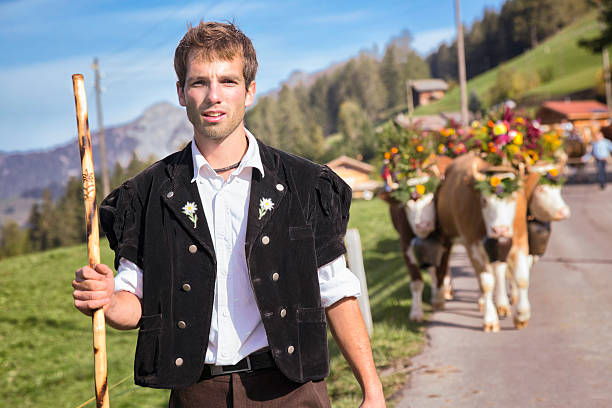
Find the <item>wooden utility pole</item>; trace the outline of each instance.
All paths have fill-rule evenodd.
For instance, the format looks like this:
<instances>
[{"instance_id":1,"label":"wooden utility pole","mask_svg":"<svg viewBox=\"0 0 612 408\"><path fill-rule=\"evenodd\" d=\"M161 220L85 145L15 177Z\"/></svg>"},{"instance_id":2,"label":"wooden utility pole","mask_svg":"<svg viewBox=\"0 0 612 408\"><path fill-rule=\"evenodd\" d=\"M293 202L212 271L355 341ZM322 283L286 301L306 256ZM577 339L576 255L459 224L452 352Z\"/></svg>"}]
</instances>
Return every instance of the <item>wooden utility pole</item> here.
<instances>
[{"instance_id":1,"label":"wooden utility pole","mask_svg":"<svg viewBox=\"0 0 612 408\"><path fill-rule=\"evenodd\" d=\"M414 111L414 104L412 88L412 84L411 80L406 80L407 99L408 111L409 118L411 125L412 123L412 119Z\"/></svg>"},{"instance_id":2,"label":"wooden utility pole","mask_svg":"<svg viewBox=\"0 0 612 408\"><path fill-rule=\"evenodd\" d=\"M463 126L468 126L468 102L467 93L466 74L465 57L464 44L463 29L460 16L460 0L455 0L455 10L457 30L457 42L458 64L459 79L461 98L461 121Z\"/></svg>"},{"instance_id":3,"label":"wooden utility pole","mask_svg":"<svg viewBox=\"0 0 612 408\"><path fill-rule=\"evenodd\" d=\"M110 192L110 183L106 157L105 135L104 131L101 101L101 91L99 65L98 58L95 56L92 67L95 72L95 80L96 102L97 108L98 130L99 147L101 160L102 186L103 196L106 197Z\"/></svg>"}]
</instances>

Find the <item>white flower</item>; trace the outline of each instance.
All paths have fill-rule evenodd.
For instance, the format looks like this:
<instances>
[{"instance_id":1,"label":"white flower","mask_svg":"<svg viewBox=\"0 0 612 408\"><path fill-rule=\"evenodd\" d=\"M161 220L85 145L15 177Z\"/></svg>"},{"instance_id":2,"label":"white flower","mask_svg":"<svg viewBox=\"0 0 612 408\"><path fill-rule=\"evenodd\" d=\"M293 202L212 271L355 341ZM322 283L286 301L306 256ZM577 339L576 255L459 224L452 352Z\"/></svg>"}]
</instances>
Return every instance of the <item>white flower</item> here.
<instances>
[{"instance_id":1,"label":"white flower","mask_svg":"<svg viewBox=\"0 0 612 408\"><path fill-rule=\"evenodd\" d=\"M271 210L274 208L274 204L270 198L261 198L260 201L259 215L259 219L260 219L265 215L267 211Z\"/></svg>"},{"instance_id":2,"label":"white flower","mask_svg":"<svg viewBox=\"0 0 612 408\"><path fill-rule=\"evenodd\" d=\"M183 213L189 216L194 214L197 210L197 205L193 202L186 202L185 206L182 209Z\"/></svg>"},{"instance_id":3,"label":"white flower","mask_svg":"<svg viewBox=\"0 0 612 408\"><path fill-rule=\"evenodd\" d=\"M182 209L182 212L186 215L187 215L190 220L193 224L195 229L197 225L197 220L198 218L196 214L195 214L197 210L197 205L193 202L186 202L186 203Z\"/></svg>"}]
</instances>

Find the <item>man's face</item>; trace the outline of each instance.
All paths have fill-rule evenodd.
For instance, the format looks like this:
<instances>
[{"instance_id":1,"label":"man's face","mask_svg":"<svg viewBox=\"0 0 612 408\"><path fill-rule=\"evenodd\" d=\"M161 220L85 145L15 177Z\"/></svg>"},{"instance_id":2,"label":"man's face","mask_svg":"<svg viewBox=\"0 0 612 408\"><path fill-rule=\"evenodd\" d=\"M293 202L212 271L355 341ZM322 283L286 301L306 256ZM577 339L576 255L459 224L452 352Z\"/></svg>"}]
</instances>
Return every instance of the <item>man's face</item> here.
<instances>
[{"instance_id":1,"label":"man's face","mask_svg":"<svg viewBox=\"0 0 612 408\"><path fill-rule=\"evenodd\" d=\"M177 91L180 105L186 107L187 115L194 128L195 137L207 140L214 140L220 142L236 132L242 132L245 108L253 103L255 91L255 84L254 80L246 90L243 72L243 63L241 57L236 57L230 61L217 60L205 61L199 58L194 58L192 54L187 65L185 84L182 89L177 81Z\"/></svg>"}]
</instances>

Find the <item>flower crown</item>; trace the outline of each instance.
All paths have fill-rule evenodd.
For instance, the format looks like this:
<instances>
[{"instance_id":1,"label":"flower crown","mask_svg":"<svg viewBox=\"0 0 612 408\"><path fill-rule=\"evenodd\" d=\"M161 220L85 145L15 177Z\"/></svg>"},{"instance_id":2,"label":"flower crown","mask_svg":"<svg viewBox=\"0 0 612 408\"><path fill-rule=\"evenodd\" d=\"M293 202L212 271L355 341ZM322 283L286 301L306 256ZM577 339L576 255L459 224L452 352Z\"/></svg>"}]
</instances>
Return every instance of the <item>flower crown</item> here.
<instances>
[{"instance_id":1,"label":"flower crown","mask_svg":"<svg viewBox=\"0 0 612 408\"><path fill-rule=\"evenodd\" d=\"M475 188L482 193L489 196L493 195L502 198L507 197L519 189L519 180L514 173L507 172L509 173L494 173L485 177L484 180L476 181Z\"/></svg>"}]
</instances>

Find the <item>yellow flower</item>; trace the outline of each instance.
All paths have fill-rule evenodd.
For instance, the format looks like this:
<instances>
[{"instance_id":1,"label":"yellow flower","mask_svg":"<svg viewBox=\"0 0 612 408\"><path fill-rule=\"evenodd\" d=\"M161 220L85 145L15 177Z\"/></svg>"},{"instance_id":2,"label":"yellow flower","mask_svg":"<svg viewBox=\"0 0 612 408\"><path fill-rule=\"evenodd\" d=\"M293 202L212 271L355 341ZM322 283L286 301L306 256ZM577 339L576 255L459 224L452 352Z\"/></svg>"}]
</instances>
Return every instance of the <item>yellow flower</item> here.
<instances>
[{"instance_id":1,"label":"yellow flower","mask_svg":"<svg viewBox=\"0 0 612 408\"><path fill-rule=\"evenodd\" d=\"M557 177L558 175L558 169L554 168L552 169L550 169L548 173L553 177Z\"/></svg>"},{"instance_id":2,"label":"yellow flower","mask_svg":"<svg viewBox=\"0 0 612 408\"><path fill-rule=\"evenodd\" d=\"M418 184L416 187L416 191L419 195L423 195L425 192L425 186L421 184Z\"/></svg>"},{"instance_id":3,"label":"yellow flower","mask_svg":"<svg viewBox=\"0 0 612 408\"><path fill-rule=\"evenodd\" d=\"M521 132L516 132L516 135L514 136L513 143L516 145L522 145L523 143L523 136Z\"/></svg>"},{"instance_id":4,"label":"yellow flower","mask_svg":"<svg viewBox=\"0 0 612 408\"><path fill-rule=\"evenodd\" d=\"M399 150L398 149L397 147L392 147L391 149L391 153L393 154L397 154Z\"/></svg>"},{"instance_id":5,"label":"yellow flower","mask_svg":"<svg viewBox=\"0 0 612 408\"><path fill-rule=\"evenodd\" d=\"M509 144L506 148L509 153L513 155L519 153L520 149L517 145Z\"/></svg>"},{"instance_id":6,"label":"yellow flower","mask_svg":"<svg viewBox=\"0 0 612 408\"><path fill-rule=\"evenodd\" d=\"M384 158L388 160L389 158L390 160L391 154L389 152L385 152L384 154Z\"/></svg>"},{"instance_id":7,"label":"yellow flower","mask_svg":"<svg viewBox=\"0 0 612 408\"><path fill-rule=\"evenodd\" d=\"M471 123L471 127L473 128L477 128L481 126L480 124L481 123L476 120L475 120Z\"/></svg>"},{"instance_id":8,"label":"yellow flower","mask_svg":"<svg viewBox=\"0 0 612 408\"><path fill-rule=\"evenodd\" d=\"M441 154L444 153L445 149L445 146L443 144L439 144L438 148L438 152Z\"/></svg>"},{"instance_id":9,"label":"yellow flower","mask_svg":"<svg viewBox=\"0 0 612 408\"><path fill-rule=\"evenodd\" d=\"M498 186L501 182L500 178L496 176L492 176L490 179L490 184L493 188L494 187Z\"/></svg>"},{"instance_id":10,"label":"yellow flower","mask_svg":"<svg viewBox=\"0 0 612 408\"><path fill-rule=\"evenodd\" d=\"M520 124L524 124L524 119L521 117L517 117L515 120L515 122Z\"/></svg>"},{"instance_id":11,"label":"yellow flower","mask_svg":"<svg viewBox=\"0 0 612 408\"><path fill-rule=\"evenodd\" d=\"M493 133L497 136L505 134L508 130L504 123L503 122L499 122L497 123L496 123L493 129Z\"/></svg>"},{"instance_id":12,"label":"yellow flower","mask_svg":"<svg viewBox=\"0 0 612 408\"><path fill-rule=\"evenodd\" d=\"M422 145L418 145L416 148L417 152L423 152L424 148Z\"/></svg>"}]
</instances>

